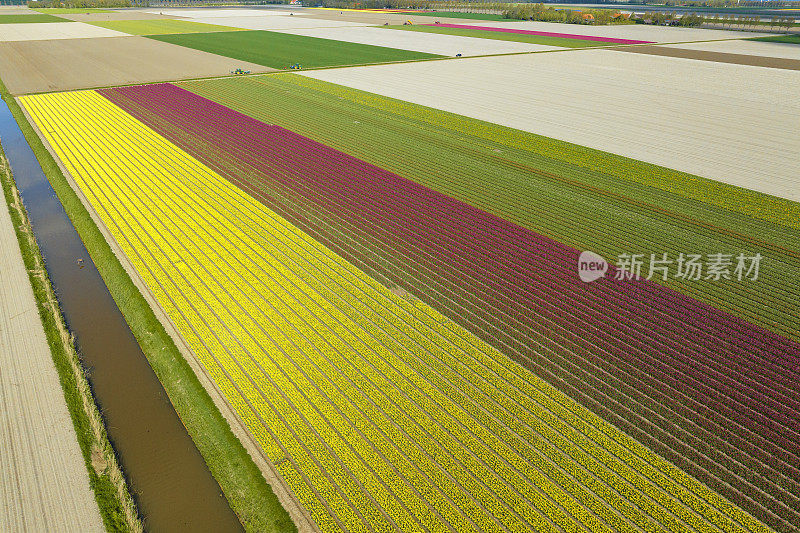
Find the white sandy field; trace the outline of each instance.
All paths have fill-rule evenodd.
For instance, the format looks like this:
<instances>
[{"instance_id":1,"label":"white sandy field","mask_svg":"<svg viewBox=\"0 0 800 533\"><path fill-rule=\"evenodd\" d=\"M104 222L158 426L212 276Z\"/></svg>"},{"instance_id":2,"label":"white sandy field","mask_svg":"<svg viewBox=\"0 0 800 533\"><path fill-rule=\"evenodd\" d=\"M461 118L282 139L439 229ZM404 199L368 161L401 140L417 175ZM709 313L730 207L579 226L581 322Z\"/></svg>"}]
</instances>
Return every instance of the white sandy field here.
<instances>
[{"instance_id":1,"label":"white sandy field","mask_svg":"<svg viewBox=\"0 0 800 533\"><path fill-rule=\"evenodd\" d=\"M214 8L192 9L159 9L150 8L143 12L154 14L162 14L166 16L189 18L202 18L235 17L268 16L275 15L287 15L295 11L282 9L250 9Z\"/></svg>"},{"instance_id":2,"label":"white sandy field","mask_svg":"<svg viewBox=\"0 0 800 533\"><path fill-rule=\"evenodd\" d=\"M388 47L449 56L460 54L467 56L550 50L556 50L562 48L550 46L525 43L421 32L417 32L371 27L338 27L331 28L280 30L278 32L371 45Z\"/></svg>"},{"instance_id":3,"label":"white sandy field","mask_svg":"<svg viewBox=\"0 0 800 533\"><path fill-rule=\"evenodd\" d=\"M751 55L756 56L800 60L800 46L795 44L741 40L732 40L728 41L719 41L675 44L665 45L665 47L735 54Z\"/></svg>"},{"instance_id":4,"label":"white sandy field","mask_svg":"<svg viewBox=\"0 0 800 533\"><path fill-rule=\"evenodd\" d=\"M38 313L34 297L5 202L0 202L0 310L0 532L66 532L87 533L104 531L102 520L89 483L89 479Z\"/></svg>"},{"instance_id":5,"label":"white sandy field","mask_svg":"<svg viewBox=\"0 0 800 533\"><path fill-rule=\"evenodd\" d=\"M465 25L528 30L562 33L600 37L611 37L656 42L660 43L669 42L698 41L729 39L739 39L771 35L750 32L657 26L636 24L599 26L555 23L532 21L511 21L507 22L479 21L465 19Z\"/></svg>"},{"instance_id":6,"label":"white sandy field","mask_svg":"<svg viewBox=\"0 0 800 533\"><path fill-rule=\"evenodd\" d=\"M52 23L27 23L5 24L0 25L0 42L42 40L111 37L127 37L129 34L79 22L54 22Z\"/></svg>"},{"instance_id":7,"label":"white sandy field","mask_svg":"<svg viewBox=\"0 0 800 533\"><path fill-rule=\"evenodd\" d=\"M296 16L281 15L283 16L246 16L224 17L197 17L186 19L195 22L214 24L252 30L282 30L301 29L347 27L365 26L369 24L356 22L327 20Z\"/></svg>"},{"instance_id":8,"label":"white sandy field","mask_svg":"<svg viewBox=\"0 0 800 533\"><path fill-rule=\"evenodd\" d=\"M306 76L388 96L626 156L800 202L800 137L796 134L800 118L800 91L786 91L786 87L800 87L800 71L777 69L601 50L585 50L357 67L303 72Z\"/></svg>"}]
</instances>

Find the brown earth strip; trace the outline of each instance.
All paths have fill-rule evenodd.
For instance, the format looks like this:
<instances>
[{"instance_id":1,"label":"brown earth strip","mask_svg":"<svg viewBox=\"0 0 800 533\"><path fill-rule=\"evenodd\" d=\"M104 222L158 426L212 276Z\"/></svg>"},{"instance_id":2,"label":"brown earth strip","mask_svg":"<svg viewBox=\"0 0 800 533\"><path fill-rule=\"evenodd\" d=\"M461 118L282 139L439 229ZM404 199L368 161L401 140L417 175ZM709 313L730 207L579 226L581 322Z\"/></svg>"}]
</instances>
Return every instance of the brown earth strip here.
<instances>
[{"instance_id":1,"label":"brown earth strip","mask_svg":"<svg viewBox=\"0 0 800 533\"><path fill-rule=\"evenodd\" d=\"M16 95L28 93L79 89L86 88L227 75L236 68L258 72L268 72L274 69L209 53L138 36L125 37L4 42L0 43L0 74L9 91Z\"/></svg>"},{"instance_id":2,"label":"brown earth strip","mask_svg":"<svg viewBox=\"0 0 800 533\"><path fill-rule=\"evenodd\" d=\"M695 50L658 46L628 46L608 48L609 50L661 56L681 58L705 61L737 64L781 69L792 70L800 70L800 60L749 55Z\"/></svg>"}]
</instances>

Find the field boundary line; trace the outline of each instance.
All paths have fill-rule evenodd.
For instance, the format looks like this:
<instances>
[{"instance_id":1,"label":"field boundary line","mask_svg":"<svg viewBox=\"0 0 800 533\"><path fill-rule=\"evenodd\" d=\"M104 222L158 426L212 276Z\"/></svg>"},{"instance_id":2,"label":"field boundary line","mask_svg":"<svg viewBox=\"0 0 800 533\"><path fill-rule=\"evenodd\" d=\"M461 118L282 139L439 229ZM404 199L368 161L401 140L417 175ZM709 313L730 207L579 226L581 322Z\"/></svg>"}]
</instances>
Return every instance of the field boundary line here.
<instances>
[{"instance_id":1,"label":"field boundary line","mask_svg":"<svg viewBox=\"0 0 800 533\"><path fill-rule=\"evenodd\" d=\"M218 388L172 322L159 304L111 233L84 194L51 145L25 107L21 105L23 112L34 130L62 172L69 185L78 197L133 283L140 292L163 327L208 394L236 437L241 442L248 454L271 487L300 532L319 533L319 528L280 474L275 465L268 458Z\"/></svg>"}]
</instances>

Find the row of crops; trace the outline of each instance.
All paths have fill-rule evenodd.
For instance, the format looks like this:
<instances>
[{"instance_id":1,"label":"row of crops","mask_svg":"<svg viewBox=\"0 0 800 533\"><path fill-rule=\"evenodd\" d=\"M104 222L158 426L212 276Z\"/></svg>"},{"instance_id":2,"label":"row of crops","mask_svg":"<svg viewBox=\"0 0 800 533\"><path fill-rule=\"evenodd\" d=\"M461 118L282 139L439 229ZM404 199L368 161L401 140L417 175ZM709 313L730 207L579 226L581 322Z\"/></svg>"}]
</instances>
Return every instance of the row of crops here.
<instances>
[{"instance_id":1,"label":"row of crops","mask_svg":"<svg viewBox=\"0 0 800 533\"><path fill-rule=\"evenodd\" d=\"M783 334L794 327L782 319L758 327L741 316L765 285L753 284L724 304L742 312L728 314L683 292L648 282L581 283L575 273L575 241L584 238L566 206L600 209L618 199L542 169L543 177L515 159L542 155L505 145L471 157L500 169L478 177L479 165L451 167L457 158L442 147L488 146L486 140L451 127L460 142L405 115L382 124L377 110L329 87L313 88L295 77L277 76L260 81L233 80L186 84L193 92L168 84L22 97L22 102L121 247L237 413L323 530L492 531L766 531L768 525L787 530L798 525L797 343ZM653 222L675 239L692 231L715 244L742 245L741 235L680 217ZM780 243L793 230L747 216L747 223L765 230L747 243L794 268L796 257ZM405 136L410 173L369 160L405 147L380 145L380 132ZM674 194L650 186L630 216L649 221L647 195L665 196L659 208L682 204ZM544 216L557 206L538 198L556 186L572 193L547 199L561 206L557 217ZM375 136L357 150L343 147L364 133ZM509 167L528 175L520 187L505 173ZM325 142L302 131L316 120ZM616 237L618 246L643 247L634 237ZM424 145L438 151L436 158L418 160ZM546 233L527 221L560 226ZM720 220L734 224L740 216L732 210ZM423 168L438 180L416 179ZM784 293L769 296L790 306Z\"/></svg>"}]
</instances>

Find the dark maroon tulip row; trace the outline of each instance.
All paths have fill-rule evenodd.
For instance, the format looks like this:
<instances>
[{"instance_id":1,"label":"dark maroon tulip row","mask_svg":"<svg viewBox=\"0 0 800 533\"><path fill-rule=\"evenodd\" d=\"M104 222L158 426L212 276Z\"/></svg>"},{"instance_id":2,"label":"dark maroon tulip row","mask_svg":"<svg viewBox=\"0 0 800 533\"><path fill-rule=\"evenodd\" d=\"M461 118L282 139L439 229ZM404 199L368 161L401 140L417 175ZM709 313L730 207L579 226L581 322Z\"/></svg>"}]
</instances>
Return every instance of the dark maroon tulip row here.
<instances>
[{"instance_id":1,"label":"dark maroon tulip row","mask_svg":"<svg viewBox=\"0 0 800 533\"><path fill-rule=\"evenodd\" d=\"M578 251L502 219L280 127L269 125L167 83L100 91L104 95L206 163L259 200L269 203L265 189L277 187L319 209L320 218L303 217L303 223L322 233L321 219L336 221L340 229L366 247L361 259L373 257L368 248L389 253L424 285L439 284L469 298L470 309L486 308L490 320L501 329L523 334L529 347L548 346L555 340L570 359L608 377L623 380L655 398L657 393L669 395L671 409L714 434L728 435L781 457L790 478L800 479L800 403L798 396L800 345L658 284L645 281L614 281L615 270L612 266L606 279L587 284L580 281L576 272ZM369 266L389 278L397 277L376 259ZM198 152L199 146L214 146L214 158ZM247 177L231 169L247 166Z\"/></svg>"}]
</instances>

